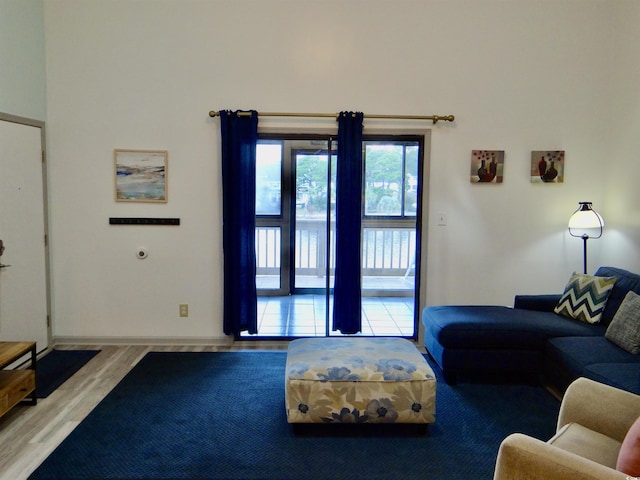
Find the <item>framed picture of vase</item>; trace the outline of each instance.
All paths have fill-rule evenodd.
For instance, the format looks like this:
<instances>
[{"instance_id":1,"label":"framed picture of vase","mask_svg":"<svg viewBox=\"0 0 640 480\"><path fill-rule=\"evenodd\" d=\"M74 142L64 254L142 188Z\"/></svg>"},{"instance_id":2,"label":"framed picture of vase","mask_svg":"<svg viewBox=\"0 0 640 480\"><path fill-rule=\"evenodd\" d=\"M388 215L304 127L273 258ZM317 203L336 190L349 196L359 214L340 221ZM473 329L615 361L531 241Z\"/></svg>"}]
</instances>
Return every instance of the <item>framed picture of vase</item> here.
<instances>
[{"instance_id":1,"label":"framed picture of vase","mask_svg":"<svg viewBox=\"0 0 640 480\"><path fill-rule=\"evenodd\" d=\"M472 150L471 159L470 183L503 183L504 158L504 150Z\"/></svg>"},{"instance_id":2,"label":"framed picture of vase","mask_svg":"<svg viewBox=\"0 0 640 480\"><path fill-rule=\"evenodd\" d=\"M565 151L562 150L558 151L532 151L531 158L531 183L563 183L564 179Z\"/></svg>"},{"instance_id":3,"label":"framed picture of vase","mask_svg":"<svg viewBox=\"0 0 640 480\"><path fill-rule=\"evenodd\" d=\"M115 167L115 199L119 202L142 202L167 203L167 184L168 152L164 150L132 150L116 149L114 153Z\"/></svg>"}]
</instances>

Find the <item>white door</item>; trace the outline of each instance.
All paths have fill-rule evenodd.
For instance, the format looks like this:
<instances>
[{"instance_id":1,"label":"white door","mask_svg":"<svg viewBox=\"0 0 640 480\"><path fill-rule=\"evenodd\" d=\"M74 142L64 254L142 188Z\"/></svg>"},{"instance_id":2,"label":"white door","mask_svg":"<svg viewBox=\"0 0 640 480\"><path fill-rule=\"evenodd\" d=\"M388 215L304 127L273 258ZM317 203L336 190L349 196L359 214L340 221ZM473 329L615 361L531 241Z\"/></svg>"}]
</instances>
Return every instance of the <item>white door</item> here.
<instances>
[{"instance_id":1,"label":"white door","mask_svg":"<svg viewBox=\"0 0 640 480\"><path fill-rule=\"evenodd\" d=\"M0 258L0 264L4 265L0 270L0 341L36 341L38 352L48 347L49 329L47 318L48 311L47 262L45 239L45 220L43 148L43 124L15 118L0 115L0 237L6 249Z\"/></svg>"}]
</instances>

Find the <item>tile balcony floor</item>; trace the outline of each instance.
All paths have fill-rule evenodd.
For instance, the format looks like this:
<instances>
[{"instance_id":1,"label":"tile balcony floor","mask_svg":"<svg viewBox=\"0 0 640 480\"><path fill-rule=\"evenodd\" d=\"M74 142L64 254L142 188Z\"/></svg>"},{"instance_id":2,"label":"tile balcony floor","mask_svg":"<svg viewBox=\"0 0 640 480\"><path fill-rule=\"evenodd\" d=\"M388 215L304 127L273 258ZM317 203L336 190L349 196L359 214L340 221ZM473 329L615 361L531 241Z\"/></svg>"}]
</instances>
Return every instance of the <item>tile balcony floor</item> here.
<instances>
[{"instance_id":1,"label":"tile balcony floor","mask_svg":"<svg viewBox=\"0 0 640 480\"><path fill-rule=\"evenodd\" d=\"M241 338L272 337L301 337L334 335L341 336L340 332L327 331L326 320L326 299L325 295L307 294L285 296L266 296L258 297L258 335L250 335L243 333ZM414 299L410 297L378 297L362 297L362 331L359 335L368 336L391 336L414 337Z\"/></svg>"}]
</instances>

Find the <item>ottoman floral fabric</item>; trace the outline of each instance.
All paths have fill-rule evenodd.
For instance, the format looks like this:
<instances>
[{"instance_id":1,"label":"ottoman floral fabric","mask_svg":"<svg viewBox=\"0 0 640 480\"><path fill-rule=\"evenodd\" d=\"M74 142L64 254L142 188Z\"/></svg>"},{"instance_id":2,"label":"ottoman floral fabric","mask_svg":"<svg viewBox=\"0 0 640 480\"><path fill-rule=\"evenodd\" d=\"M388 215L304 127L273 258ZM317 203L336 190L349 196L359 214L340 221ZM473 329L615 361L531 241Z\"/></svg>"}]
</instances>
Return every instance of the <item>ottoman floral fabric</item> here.
<instances>
[{"instance_id":1,"label":"ottoman floral fabric","mask_svg":"<svg viewBox=\"0 0 640 480\"><path fill-rule=\"evenodd\" d=\"M287 357L285 387L287 418L289 423L433 423L435 419L436 378L433 372L422 355L409 340L397 338L311 338L294 340L289 345Z\"/></svg>"}]
</instances>

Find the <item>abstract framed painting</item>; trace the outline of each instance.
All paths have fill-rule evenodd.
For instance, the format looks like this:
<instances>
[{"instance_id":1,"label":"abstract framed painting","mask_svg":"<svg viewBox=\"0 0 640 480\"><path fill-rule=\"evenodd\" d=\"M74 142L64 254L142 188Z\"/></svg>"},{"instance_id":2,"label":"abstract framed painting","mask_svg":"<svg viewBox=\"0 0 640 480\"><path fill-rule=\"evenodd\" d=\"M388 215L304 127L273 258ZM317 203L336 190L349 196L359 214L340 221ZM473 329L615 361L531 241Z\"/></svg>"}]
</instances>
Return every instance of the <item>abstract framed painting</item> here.
<instances>
[{"instance_id":1,"label":"abstract framed painting","mask_svg":"<svg viewBox=\"0 0 640 480\"><path fill-rule=\"evenodd\" d=\"M561 150L556 151L532 151L531 156L531 183L564 183L565 151Z\"/></svg>"},{"instance_id":2,"label":"abstract framed painting","mask_svg":"<svg viewBox=\"0 0 640 480\"><path fill-rule=\"evenodd\" d=\"M114 153L115 173L115 199L119 202L139 202L166 203L168 198L167 172L168 168L168 152L164 150L133 150L115 149Z\"/></svg>"},{"instance_id":3,"label":"abstract framed painting","mask_svg":"<svg viewBox=\"0 0 640 480\"><path fill-rule=\"evenodd\" d=\"M505 152L502 150L472 150L471 160L470 183L503 183L504 160Z\"/></svg>"}]
</instances>

